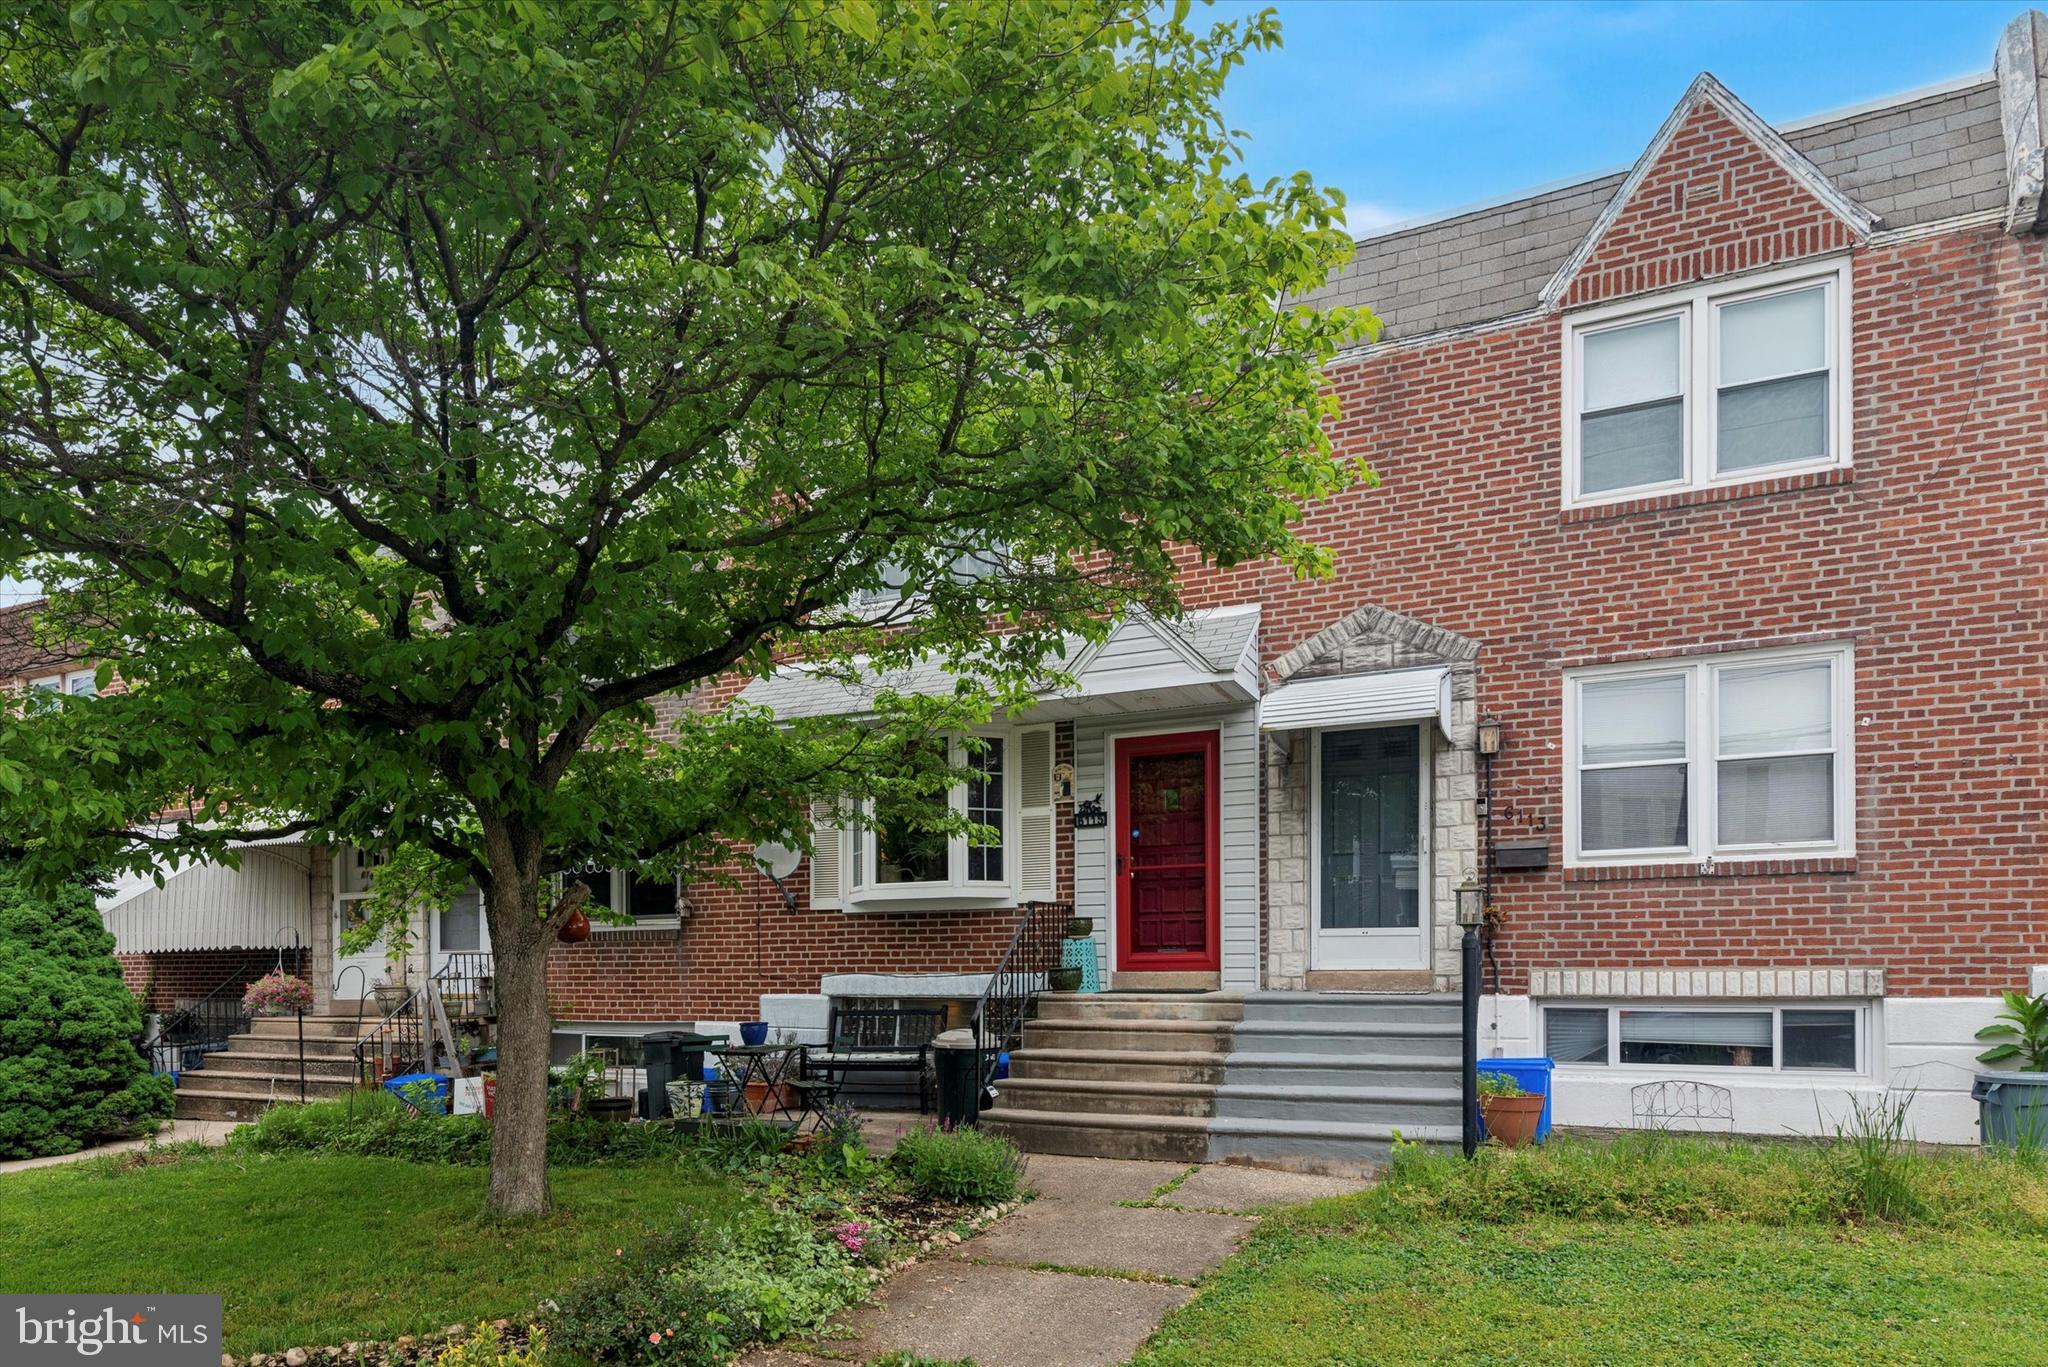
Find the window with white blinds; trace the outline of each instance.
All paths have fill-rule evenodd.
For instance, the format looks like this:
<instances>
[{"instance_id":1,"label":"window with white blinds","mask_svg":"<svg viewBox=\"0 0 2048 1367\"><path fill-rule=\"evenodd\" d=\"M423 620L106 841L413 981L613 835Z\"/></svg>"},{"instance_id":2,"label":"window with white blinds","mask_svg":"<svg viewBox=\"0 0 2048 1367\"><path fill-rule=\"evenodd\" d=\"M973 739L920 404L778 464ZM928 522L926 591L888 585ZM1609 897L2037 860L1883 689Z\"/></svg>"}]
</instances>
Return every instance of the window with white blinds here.
<instances>
[{"instance_id":1,"label":"window with white blinds","mask_svg":"<svg viewBox=\"0 0 2048 1367\"><path fill-rule=\"evenodd\" d=\"M1565 502L1595 503L1660 491L1712 486L1846 462L1846 268L1837 263L1820 271L1798 268L1586 312L1565 327Z\"/></svg>"},{"instance_id":2,"label":"window with white blinds","mask_svg":"<svg viewBox=\"0 0 2048 1367\"><path fill-rule=\"evenodd\" d=\"M1747 652L1575 672L1566 676L1566 827L1574 862L1645 862L1804 853L1847 853L1852 846L1850 768L1851 656L1847 646L1787 651Z\"/></svg>"},{"instance_id":3,"label":"window with white blinds","mask_svg":"<svg viewBox=\"0 0 2048 1367\"><path fill-rule=\"evenodd\" d=\"M1854 1072L1861 1069L1865 1010L1854 1006L1795 1007L1762 1004L1723 1008L1670 1008L1638 1005L1548 1006L1542 1012L1544 1049L1557 1064L1623 1068L1803 1070Z\"/></svg>"}]
</instances>

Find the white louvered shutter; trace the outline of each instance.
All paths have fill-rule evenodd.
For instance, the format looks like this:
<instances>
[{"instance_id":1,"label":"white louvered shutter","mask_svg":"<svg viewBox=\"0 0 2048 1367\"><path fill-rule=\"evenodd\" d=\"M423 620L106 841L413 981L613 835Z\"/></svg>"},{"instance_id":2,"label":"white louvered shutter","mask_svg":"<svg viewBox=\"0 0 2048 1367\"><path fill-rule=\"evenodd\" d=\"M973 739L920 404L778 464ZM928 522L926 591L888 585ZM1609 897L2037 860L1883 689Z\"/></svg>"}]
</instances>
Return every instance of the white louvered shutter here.
<instances>
[{"instance_id":1,"label":"white louvered shutter","mask_svg":"<svg viewBox=\"0 0 2048 1367\"><path fill-rule=\"evenodd\" d=\"M1053 785L1054 733L1051 725L1021 729L1015 734L1016 768L1020 804L1017 837L1017 864L1020 875L1020 893L1025 900L1051 900L1057 891L1056 822Z\"/></svg>"},{"instance_id":2,"label":"white louvered shutter","mask_svg":"<svg viewBox=\"0 0 2048 1367\"><path fill-rule=\"evenodd\" d=\"M810 905L812 909L841 909L845 905L848 864L846 856L847 832L845 825L838 820L834 803L818 799L811 804L813 851L810 870Z\"/></svg>"}]
</instances>

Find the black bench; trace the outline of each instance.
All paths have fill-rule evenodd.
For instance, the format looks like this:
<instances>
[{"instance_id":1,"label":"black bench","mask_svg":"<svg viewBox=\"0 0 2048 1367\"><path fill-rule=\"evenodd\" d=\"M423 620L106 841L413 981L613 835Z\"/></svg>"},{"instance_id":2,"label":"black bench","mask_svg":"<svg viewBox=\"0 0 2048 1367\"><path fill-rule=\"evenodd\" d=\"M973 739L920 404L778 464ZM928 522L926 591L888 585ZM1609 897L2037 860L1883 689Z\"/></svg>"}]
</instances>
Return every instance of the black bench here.
<instances>
[{"instance_id":1,"label":"black bench","mask_svg":"<svg viewBox=\"0 0 2048 1367\"><path fill-rule=\"evenodd\" d=\"M835 1002L828 1017L827 1043L806 1049L807 1071L822 1075L835 1094L849 1072L916 1071L920 1112L931 1111L934 1086L932 1057L933 1041L944 1027L945 1008L841 1008Z\"/></svg>"}]
</instances>

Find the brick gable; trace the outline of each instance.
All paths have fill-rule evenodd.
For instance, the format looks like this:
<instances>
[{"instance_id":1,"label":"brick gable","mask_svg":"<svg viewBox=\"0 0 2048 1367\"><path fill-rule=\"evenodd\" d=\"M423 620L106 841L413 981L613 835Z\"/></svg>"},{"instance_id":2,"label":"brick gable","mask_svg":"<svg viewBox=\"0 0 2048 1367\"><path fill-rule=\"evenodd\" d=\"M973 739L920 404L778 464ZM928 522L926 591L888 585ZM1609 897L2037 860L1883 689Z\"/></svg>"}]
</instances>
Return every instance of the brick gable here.
<instances>
[{"instance_id":1,"label":"brick gable","mask_svg":"<svg viewBox=\"0 0 2048 1367\"><path fill-rule=\"evenodd\" d=\"M1571 309L1848 250L1865 235L1853 207L1777 135L1705 77L1674 114L1548 293L1559 307Z\"/></svg>"}]
</instances>

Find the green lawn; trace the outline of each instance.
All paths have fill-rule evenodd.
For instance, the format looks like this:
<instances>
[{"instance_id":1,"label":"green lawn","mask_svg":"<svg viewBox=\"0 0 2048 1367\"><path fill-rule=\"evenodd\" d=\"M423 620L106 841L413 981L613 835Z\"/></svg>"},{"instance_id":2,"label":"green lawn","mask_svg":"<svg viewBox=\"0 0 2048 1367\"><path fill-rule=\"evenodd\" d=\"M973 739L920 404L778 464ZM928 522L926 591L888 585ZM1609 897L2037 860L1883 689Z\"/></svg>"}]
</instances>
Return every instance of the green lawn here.
<instances>
[{"instance_id":1,"label":"green lawn","mask_svg":"<svg viewBox=\"0 0 2048 1367\"><path fill-rule=\"evenodd\" d=\"M1584 1146L1555 1160L1497 1163L1467 1179L1438 1161L1413 1181L1398 1176L1377 1191L1273 1217L1149 1342L1139 1364L1494 1362L1560 1363L1962 1363L2039 1361L2048 1336L2048 1278L2039 1277L2043 1180L2039 1168L1906 1163L1906 1180L1922 1193L1921 1215L1905 1221L1829 1217L1826 1193L1841 1194L1842 1159L1819 1151L1755 1160L1739 1152L1727 1162L1688 1145L1648 1161L1635 1154L1611 1166L1606 1192L1590 1200L1602 1162ZM1807 1205L1764 1208L1746 1199L1800 1189ZM1643 1214L1654 1201L1689 1214L1674 1220Z\"/></svg>"},{"instance_id":2,"label":"green lawn","mask_svg":"<svg viewBox=\"0 0 2048 1367\"><path fill-rule=\"evenodd\" d=\"M214 1156L121 1171L99 1163L64 1165L0 1177L0 1226L9 1250L0 1282L9 1292L220 1292L224 1298L226 1350L235 1354L364 1339L383 1339L527 1310L641 1233L670 1224L679 1206L721 1217L743 1199L736 1186L671 1163L553 1170L556 1213L538 1221L501 1222L481 1216L485 1171L380 1158Z\"/></svg>"}]
</instances>

